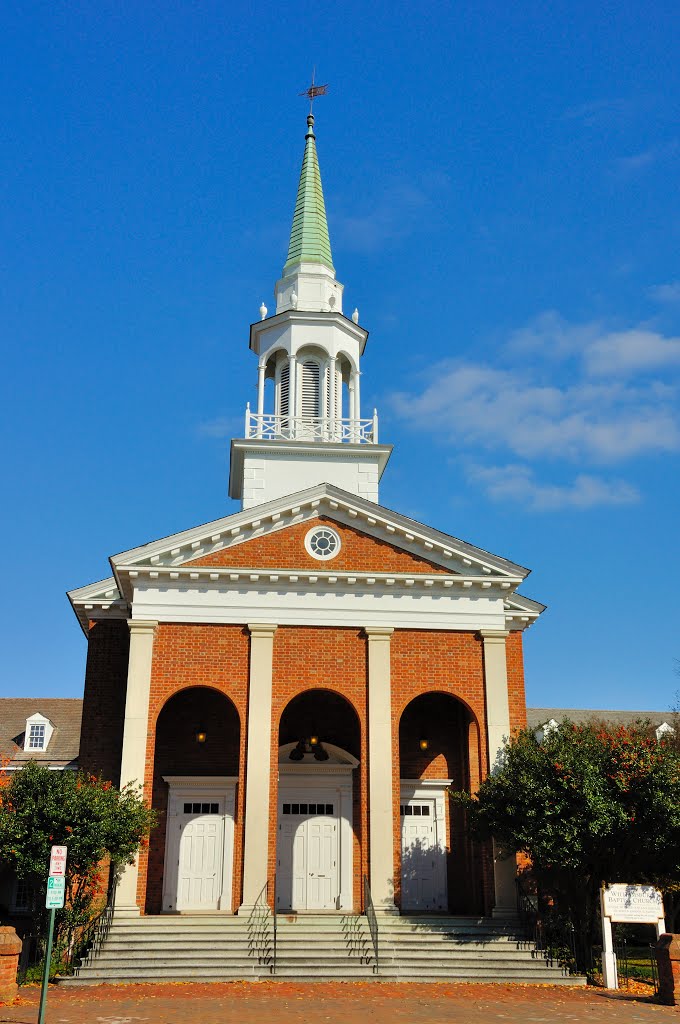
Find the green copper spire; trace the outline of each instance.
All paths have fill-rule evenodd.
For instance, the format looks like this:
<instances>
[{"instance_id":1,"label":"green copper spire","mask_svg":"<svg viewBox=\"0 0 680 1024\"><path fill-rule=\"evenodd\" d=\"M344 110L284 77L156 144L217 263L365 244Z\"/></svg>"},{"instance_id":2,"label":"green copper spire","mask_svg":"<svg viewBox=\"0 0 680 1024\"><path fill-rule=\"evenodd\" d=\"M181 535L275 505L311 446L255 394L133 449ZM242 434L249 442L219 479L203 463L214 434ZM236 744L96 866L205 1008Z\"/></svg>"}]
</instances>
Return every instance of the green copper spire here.
<instances>
[{"instance_id":1,"label":"green copper spire","mask_svg":"<svg viewBox=\"0 0 680 1024\"><path fill-rule=\"evenodd\" d=\"M306 136L306 144L300 177L287 259L283 271L284 277L292 265L304 262L321 264L334 272L320 173L316 149L315 135L313 129L314 117L311 113L307 119L308 130Z\"/></svg>"}]
</instances>

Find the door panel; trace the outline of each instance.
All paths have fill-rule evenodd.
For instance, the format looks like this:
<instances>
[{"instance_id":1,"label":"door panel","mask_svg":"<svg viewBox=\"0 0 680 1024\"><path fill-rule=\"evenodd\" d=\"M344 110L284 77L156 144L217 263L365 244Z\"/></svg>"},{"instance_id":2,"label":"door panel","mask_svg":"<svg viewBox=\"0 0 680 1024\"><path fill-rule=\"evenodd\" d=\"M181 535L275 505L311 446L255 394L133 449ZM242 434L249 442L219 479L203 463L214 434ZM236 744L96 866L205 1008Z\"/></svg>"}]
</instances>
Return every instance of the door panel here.
<instances>
[{"instance_id":1,"label":"door panel","mask_svg":"<svg viewBox=\"0 0 680 1024\"><path fill-rule=\"evenodd\" d=\"M445 863L446 853L437 831L434 800L403 799L401 807L402 839L402 910L446 909L446 878Z\"/></svg>"},{"instance_id":2,"label":"door panel","mask_svg":"<svg viewBox=\"0 0 680 1024\"><path fill-rule=\"evenodd\" d=\"M277 865L277 910L308 910L335 909L339 894L338 855L339 830L335 803L298 800L286 795L279 808L279 819Z\"/></svg>"}]
</instances>

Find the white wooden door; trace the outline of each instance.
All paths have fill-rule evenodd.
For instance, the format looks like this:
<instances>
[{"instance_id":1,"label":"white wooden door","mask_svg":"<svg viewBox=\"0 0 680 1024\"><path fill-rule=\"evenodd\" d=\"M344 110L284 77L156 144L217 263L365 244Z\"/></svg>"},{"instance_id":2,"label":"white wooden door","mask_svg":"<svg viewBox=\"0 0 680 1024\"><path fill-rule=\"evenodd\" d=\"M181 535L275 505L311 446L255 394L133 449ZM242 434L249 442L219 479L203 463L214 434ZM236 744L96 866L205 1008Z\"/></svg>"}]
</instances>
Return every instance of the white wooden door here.
<instances>
[{"instance_id":1,"label":"white wooden door","mask_svg":"<svg viewBox=\"0 0 680 1024\"><path fill-rule=\"evenodd\" d=\"M335 803L294 801L286 798L280 807L279 820L277 862L277 910L336 910L339 891L339 867L338 863L339 835Z\"/></svg>"},{"instance_id":2,"label":"white wooden door","mask_svg":"<svg viewBox=\"0 0 680 1024\"><path fill-rule=\"evenodd\" d=\"M446 886L445 851L440 841L435 813L435 800L407 799L401 803L402 861L402 910L435 910L446 909Z\"/></svg>"},{"instance_id":3,"label":"white wooden door","mask_svg":"<svg viewBox=\"0 0 680 1024\"><path fill-rule=\"evenodd\" d=\"M217 910L220 906L224 872L224 844L225 824L222 801L193 799L184 801L180 799L173 809L174 813L169 814L166 841L166 880L163 909L171 911Z\"/></svg>"},{"instance_id":4,"label":"white wooden door","mask_svg":"<svg viewBox=\"0 0 680 1024\"><path fill-rule=\"evenodd\" d=\"M223 823L221 816L208 814L192 818L183 825L180 838L178 878L177 910L200 910L217 909L221 892Z\"/></svg>"}]
</instances>

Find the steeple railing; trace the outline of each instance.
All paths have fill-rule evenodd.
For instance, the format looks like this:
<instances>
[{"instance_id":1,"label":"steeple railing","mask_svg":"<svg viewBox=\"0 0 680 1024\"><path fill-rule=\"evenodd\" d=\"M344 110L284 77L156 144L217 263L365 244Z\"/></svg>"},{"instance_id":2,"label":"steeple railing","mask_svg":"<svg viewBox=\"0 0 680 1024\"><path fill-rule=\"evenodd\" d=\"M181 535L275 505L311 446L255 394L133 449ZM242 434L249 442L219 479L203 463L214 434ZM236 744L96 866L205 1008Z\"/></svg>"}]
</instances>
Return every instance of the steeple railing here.
<instances>
[{"instance_id":1,"label":"steeple railing","mask_svg":"<svg viewBox=\"0 0 680 1024\"><path fill-rule=\"evenodd\" d=\"M288 415L253 413L247 405L245 419L245 439L280 440L295 440L363 444L378 444L378 419L376 411L370 419L314 417L292 417Z\"/></svg>"}]
</instances>

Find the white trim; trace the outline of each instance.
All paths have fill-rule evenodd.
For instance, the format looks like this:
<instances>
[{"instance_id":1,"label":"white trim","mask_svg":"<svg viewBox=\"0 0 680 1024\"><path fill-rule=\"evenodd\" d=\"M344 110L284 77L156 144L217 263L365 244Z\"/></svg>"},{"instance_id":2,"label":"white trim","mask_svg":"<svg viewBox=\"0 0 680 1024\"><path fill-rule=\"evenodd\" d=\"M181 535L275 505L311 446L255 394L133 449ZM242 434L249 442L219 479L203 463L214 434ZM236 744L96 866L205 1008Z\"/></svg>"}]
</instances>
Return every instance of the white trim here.
<instances>
[{"instance_id":1,"label":"white trim","mask_svg":"<svg viewBox=\"0 0 680 1024\"><path fill-rule=\"evenodd\" d=\"M54 732L54 726L48 718L37 711L26 719L25 728L23 751L30 754L35 753L43 753L47 752L51 738ZM41 746L30 746L31 730L32 726L43 727L43 734Z\"/></svg>"},{"instance_id":2,"label":"white trim","mask_svg":"<svg viewBox=\"0 0 680 1024\"><path fill-rule=\"evenodd\" d=\"M322 562L329 562L339 554L342 547L342 541L338 532L324 522L320 522L309 530L305 536L304 543L305 548L310 556ZM314 550L312 542L315 536L320 532L324 532L331 535L335 542L336 547L327 554L320 554Z\"/></svg>"}]
</instances>

